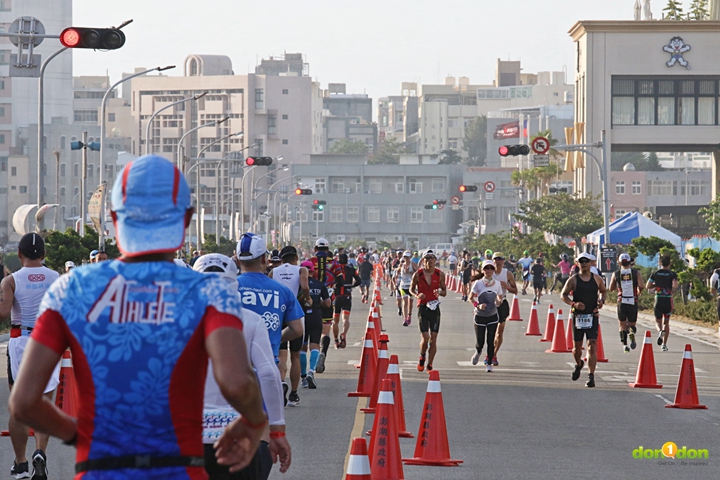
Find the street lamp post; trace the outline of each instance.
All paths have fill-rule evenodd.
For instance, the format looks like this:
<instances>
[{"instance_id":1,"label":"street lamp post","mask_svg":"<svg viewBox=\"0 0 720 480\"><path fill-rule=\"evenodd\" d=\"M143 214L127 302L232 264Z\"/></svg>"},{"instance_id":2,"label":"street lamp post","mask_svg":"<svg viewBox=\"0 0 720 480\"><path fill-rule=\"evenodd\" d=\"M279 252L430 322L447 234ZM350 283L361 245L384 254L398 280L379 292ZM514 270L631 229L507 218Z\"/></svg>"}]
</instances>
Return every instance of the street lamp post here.
<instances>
[{"instance_id":1,"label":"street lamp post","mask_svg":"<svg viewBox=\"0 0 720 480\"><path fill-rule=\"evenodd\" d=\"M162 108L152 113L152 114L147 123L146 128L146 135L145 139L146 145L145 153L148 154L150 153L151 138L150 134L151 128L152 123L156 116L162 112L176 105L184 103L191 100L197 100L208 94L208 92L203 92L203 93L182 99L169 104Z\"/></svg>"},{"instance_id":2,"label":"street lamp post","mask_svg":"<svg viewBox=\"0 0 720 480\"><path fill-rule=\"evenodd\" d=\"M251 183L252 185L250 213L250 218L253 219L255 218L257 207L257 197L255 193L258 187L258 183L264 178L276 171L277 170L269 170L269 171L256 179L254 179L254 172L253 175L253 179ZM274 161L280 162L283 160L283 156L277 156ZM283 172L285 169L283 166ZM254 223L254 220L250 221Z\"/></svg>"},{"instance_id":3,"label":"street lamp post","mask_svg":"<svg viewBox=\"0 0 720 480\"><path fill-rule=\"evenodd\" d=\"M184 147L183 143L186 137L190 134L202 128L207 127L216 126L221 124L229 119L229 117L226 117L220 120L214 120L203 124L193 128L187 131L180 139L178 143L178 148L176 158L176 165L178 169L182 172L184 171L183 161L184 157Z\"/></svg>"}]
</instances>

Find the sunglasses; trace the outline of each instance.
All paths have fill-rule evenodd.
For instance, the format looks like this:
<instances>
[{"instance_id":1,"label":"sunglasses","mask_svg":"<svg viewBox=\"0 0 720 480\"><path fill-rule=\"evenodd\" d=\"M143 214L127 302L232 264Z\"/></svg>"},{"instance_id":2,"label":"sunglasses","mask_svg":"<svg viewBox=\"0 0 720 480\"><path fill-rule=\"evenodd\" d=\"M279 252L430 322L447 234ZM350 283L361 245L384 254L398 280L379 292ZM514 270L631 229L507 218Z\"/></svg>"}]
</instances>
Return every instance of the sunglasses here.
<instances>
[{"instance_id":1,"label":"sunglasses","mask_svg":"<svg viewBox=\"0 0 720 480\"><path fill-rule=\"evenodd\" d=\"M497 257L493 258L493 260L505 260L505 258L503 257Z\"/></svg>"},{"instance_id":2,"label":"sunglasses","mask_svg":"<svg viewBox=\"0 0 720 480\"><path fill-rule=\"evenodd\" d=\"M482 269L484 270L495 270L495 268L491 266L487 266Z\"/></svg>"},{"instance_id":3,"label":"sunglasses","mask_svg":"<svg viewBox=\"0 0 720 480\"><path fill-rule=\"evenodd\" d=\"M578 262L581 263L590 263L590 260L585 258L581 259L579 259Z\"/></svg>"}]
</instances>

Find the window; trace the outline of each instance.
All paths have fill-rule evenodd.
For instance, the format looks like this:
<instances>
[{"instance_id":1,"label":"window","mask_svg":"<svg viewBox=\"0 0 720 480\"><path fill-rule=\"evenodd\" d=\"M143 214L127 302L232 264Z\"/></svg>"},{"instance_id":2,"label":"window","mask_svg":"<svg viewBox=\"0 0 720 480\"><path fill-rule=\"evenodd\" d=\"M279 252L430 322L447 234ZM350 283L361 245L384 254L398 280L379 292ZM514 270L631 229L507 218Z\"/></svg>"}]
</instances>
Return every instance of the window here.
<instances>
[{"instance_id":1,"label":"window","mask_svg":"<svg viewBox=\"0 0 720 480\"><path fill-rule=\"evenodd\" d=\"M690 180L686 182L682 182L681 190L680 195L686 195L686 187L685 183L688 184L687 188L689 188L689 195L693 196L704 195L710 195L710 182L707 180Z\"/></svg>"},{"instance_id":2,"label":"window","mask_svg":"<svg viewBox=\"0 0 720 480\"><path fill-rule=\"evenodd\" d=\"M98 114L97 110L74 110L74 122L94 123L98 123Z\"/></svg>"},{"instance_id":3,"label":"window","mask_svg":"<svg viewBox=\"0 0 720 480\"><path fill-rule=\"evenodd\" d=\"M283 114L282 117L283 120L288 120L288 116L287 114Z\"/></svg>"},{"instance_id":4,"label":"window","mask_svg":"<svg viewBox=\"0 0 720 480\"><path fill-rule=\"evenodd\" d=\"M621 195L625 194L625 182L623 181L617 181L616 180L615 185L616 194L620 194Z\"/></svg>"},{"instance_id":5,"label":"window","mask_svg":"<svg viewBox=\"0 0 720 480\"><path fill-rule=\"evenodd\" d=\"M429 219L430 223L442 223L443 219L443 211L441 210L431 210L429 213Z\"/></svg>"},{"instance_id":6,"label":"window","mask_svg":"<svg viewBox=\"0 0 720 480\"><path fill-rule=\"evenodd\" d=\"M324 211L313 211L312 216L312 221L315 222L324 222Z\"/></svg>"},{"instance_id":7,"label":"window","mask_svg":"<svg viewBox=\"0 0 720 480\"><path fill-rule=\"evenodd\" d=\"M114 113L109 113L108 116L108 122L115 122L116 120L116 114Z\"/></svg>"},{"instance_id":8,"label":"window","mask_svg":"<svg viewBox=\"0 0 720 480\"><path fill-rule=\"evenodd\" d=\"M79 164L75 163L73 166L73 175L74 177L78 177L79 175Z\"/></svg>"},{"instance_id":9,"label":"window","mask_svg":"<svg viewBox=\"0 0 720 480\"><path fill-rule=\"evenodd\" d=\"M6 50L2 50L1 52L0 50L0 65L8 65L9 63L10 55L10 51Z\"/></svg>"},{"instance_id":10,"label":"window","mask_svg":"<svg viewBox=\"0 0 720 480\"><path fill-rule=\"evenodd\" d=\"M61 187L59 193L61 197L64 197L66 194L66 189L65 187Z\"/></svg>"},{"instance_id":11,"label":"window","mask_svg":"<svg viewBox=\"0 0 720 480\"><path fill-rule=\"evenodd\" d=\"M398 194L403 194L405 191L405 185L406 184L398 182L400 183L395 183L395 193Z\"/></svg>"},{"instance_id":12,"label":"window","mask_svg":"<svg viewBox=\"0 0 720 480\"><path fill-rule=\"evenodd\" d=\"M513 190L518 187L513 186L511 181L501 181L500 184L500 196L503 197L513 197L516 195L516 191Z\"/></svg>"},{"instance_id":13,"label":"window","mask_svg":"<svg viewBox=\"0 0 720 480\"><path fill-rule=\"evenodd\" d=\"M341 207L335 206L331 206L329 211L330 217L330 222L333 223L342 223L343 221L343 208Z\"/></svg>"},{"instance_id":14,"label":"window","mask_svg":"<svg viewBox=\"0 0 720 480\"><path fill-rule=\"evenodd\" d=\"M276 135L277 133L277 129L276 122L277 116L274 114L268 114L267 120L268 128L268 135Z\"/></svg>"},{"instance_id":15,"label":"window","mask_svg":"<svg viewBox=\"0 0 720 480\"><path fill-rule=\"evenodd\" d=\"M648 189L647 194L649 196L665 196L676 195L677 185L677 181L665 180L648 180L647 185Z\"/></svg>"},{"instance_id":16,"label":"window","mask_svg":"<svg viewBox=\"0 0 720 480\"><path fill-rule=\"evenodd\" d=\"M5 134L0 134L0 144L5 144L6 142L6 138Z\"/></svg>"},{"instance_id":17,"label":"window","mask_svg":"<svg viewBox=\"0 0 720 480\"><path fill-rule=\"evenodd\" d=\"M66 173L66 165L65 163L61 163L60 166L60 175L61 177L65 177Z\"/></svg>"},{"instance_id":18,"label":"window","mask_svg":"<svg viewBox=\"0 0 720 480\"><path fill-rule=\"evenodd\" d=\"M282 142L283 145L288 145L289 143L288 139L283 139Z\"/></svg>"},{"instance_id":19,"label":"window","mask_svg":"<svg viewBox=\"0 0 720 480\"><path fill-rule=\"evenodd\" d=\"M423 207L411 207L410 210L410 222L413 223L422 223L423 219Z\"/></svg>"},{"instance_id":20,"label":"window","mask_svg":"<svg viewBox=\"0 0 720 480\"><path fill-rule=\"evenodd\" d=\"M615 216L614 217L615 219L619 219L623 217L627 212L626 210L622 209L615 209L614 212Z\"/></svg>"},{"instance_id":21,"label":"window","mask_svg":"<svg viewBox=\"0 0 720 480\"><path fill-rule=\"evenodd\" d=\"M0 0L0 11L10 11L11 9L11 0Z\"/></svg>"},{"instance_id":22,"label":"window","mask_svg":"<svg viewBox=\"0 0 720 480\"><path fill-rule=\"evenodd\" d=\"M399 207L387 207L387 222L392 223L399 223L400 209Z\"/></svg>"},{"instance_id":23,"label":"window","mask_svg":"<svg viewBox=\"0 0 720 480\"><path fill-rule=\"evenodd\" d=\"M314 189L314 193L319 194L323 194L325 193L326 185L326 179L324 178L316 178L314 181L315 184Z\"/></svg>"},{"instance_id":24,"label":"window","mask_svg":"<svg viewBox=\"0 0 720 480\"><path fill-rule=\"evenodd\" d=\"M4 171L3 172L7 171L7 169L8 157L4 156L3 156L1 157L0 158L0 171Z\"/></svg>"},{"instance_id":25,"label":"window","mask_svg":"<svg viewBox=\"0 0 720 480\"><path fill-rule=\"evenodd\" d=\"M380 207L367 207L367 222L370 223L379 223L380 221Z\"/></svg>"},{"instance_id":26,"label":"window","mask_svg":"<svg viewBox=\"0 0 720 480\"><path fill-rule=\"evenodd\" d=\"M27 186L20 186L19 189L19 193L23 194L27 193Z\"/></svg>"},{"instance_id":27,"label":"window","mask_svg":"<svg viewBox=\"0 0 720 480\"><path fill-rule=\"evenodd\" d=\"M445 179L443 178L433 178L431 187L432 193L445 193Z\"/></svg>"},{"instance_id":28,"label":"window","mask_svg":"<svg viewBox=\"0 0 720 480\"><path fill-rule=\"evenodd\" d=\"M381 194L382 192L382 179L378 178L371 178L368 182L368 188L370 193L373 194Z\"/></svg>"},{"instance_id":29,"label":"window","mask_svg":"<svg viewBox=\"0 0 720 480\"><path fill-rule=\"evenodd\" d=\"M643 78L636 77L614 76L612 80L612 125L718 125L719 77L696 76L692 77L660 77L656 76Z\"/></svg>"},{"instance_id":30,"label":"window","mask_svg":"<svg viewBox=\"0 0 720 480\"><path fill-rule=\"evenodd\" d=\"M421 194L422 192L422 182L412 179L411 180L410 178L408 192L414 194Z\"/></svg>"},{"instance_id":31,"label":"window","mask_svg":"<svg viewBox=\"0 0 720 480\"><path fill-rule=\"evenodd\" d=\"M11 176L17 176L17 167L13 166L12 168L11 166Z\"/></svg>"},{"instance_id":32,"label":"window","mask_svg":"<svg viewBox=\"0 0 720 480\"><path fill-rule=\"evenodd\" d=\"M641 181L632 181L632 192L630 192L634 195L638 195L642 193L641 185Z\"/></svg>"},{"instance_id":33,"label":"window","mask_svg":"<svg viewBox=\"0 0 720 480\"><path fill-rule=\"evenodd\" d=\"M333 178L331 181L331 193L345 193L344 179L340 178Z\"/></svg>"},{"instance_id":34,"label":"window","mask_svg":"<svg viewBox=\"0 0 720 480\"><path fill-rule=\"evenodd\" d=\"M459 123L457 118L449 118L448 121L448 128L454 128L458 127Z\"/></svg>"},{"instance_id":35,"label":"window","mask_svg":"<svg viewBox=\"0 0 720 480\"><path fill-rule=\"evenodd\" d=\"M264 109L264 90L262 89L255 89L255 109L260 110Z\"/></svg>"},{"instance_id":36,"label":"window","mask_svg":"<svg viewBox=\"0 0 720 480\"><path fill-rule=\"evenodd\" d=\"M289 93L288 89L282 89L282 94L287 95Z\"/></svg>"},{"instance_id":37,"label":"window","mask_svg":"<svg viewBox=\"0 0 720 480\"><path fill-rule=\"evenodd\" d=\"M359 211L359 207L347 207L347 222L350 223L359 223L360 219Z\"/></svg>"},{"instance_id":38,"label":"window","mask_svg":"<svg viewBox=\"0 0 720 480\"><path fill-rule=\"evenodd\" d=\"M66 138L65 136L61 136L60 139L60 149L66 149Z\"/></svg>"}]
</instances>

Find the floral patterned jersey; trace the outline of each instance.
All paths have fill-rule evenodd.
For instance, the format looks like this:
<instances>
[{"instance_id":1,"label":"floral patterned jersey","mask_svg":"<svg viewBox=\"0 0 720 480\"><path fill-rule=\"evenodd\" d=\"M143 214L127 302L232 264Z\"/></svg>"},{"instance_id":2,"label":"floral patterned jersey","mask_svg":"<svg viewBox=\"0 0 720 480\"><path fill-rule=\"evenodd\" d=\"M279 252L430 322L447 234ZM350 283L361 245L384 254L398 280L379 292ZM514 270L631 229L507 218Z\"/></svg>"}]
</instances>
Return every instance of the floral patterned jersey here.
<instances>
[{"instance_id":1,"label":"floral patterned jersey","mask_svg":"<svg viewBox=\"0 0 720 480\"><path fill-rule=\"evenodd\" d=\"M168 262L128 263L112 261L77 268L54 283L43 299L38 320L31 338L61 354L68 346L71 350L78 392L78 432L76 461L128 455L175 456L203 456L202 434L203 392L208 360L203 341L211 332L220 327L242 328L240 299L225 281L214 275L204 275ZM207 479L203 467L150 468L142 472L143 479ZM138 470L122 469L111 471L92 470L77 475L75 479L129 479L138 477Z\"/></svg>"}]
</instances>

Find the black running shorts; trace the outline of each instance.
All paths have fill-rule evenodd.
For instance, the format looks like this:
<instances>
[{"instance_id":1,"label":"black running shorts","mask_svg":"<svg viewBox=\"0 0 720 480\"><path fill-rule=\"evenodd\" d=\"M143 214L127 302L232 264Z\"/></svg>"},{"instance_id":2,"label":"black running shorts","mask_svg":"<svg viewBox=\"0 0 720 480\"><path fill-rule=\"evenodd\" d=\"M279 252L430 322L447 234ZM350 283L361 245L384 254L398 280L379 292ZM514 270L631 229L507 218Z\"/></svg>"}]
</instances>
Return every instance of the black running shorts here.
<instances>
[{"instance_id":1,"label":"black running shorts","mask_svg":"<svg viewBox=\"0 0 720 480\"><path fill-rule=\"evenodd\" d=\"M435 333L439 333L440 319L440 310L439 305L435 310L431 310L426 307L426 305L419 305L418 310L419 328L422 333L426 333L430 332Z\"/></svg>"},{"instance_id":2,"label":"black running shorts","mask_svg":"<svg viewBox=\"0 0 720 480\"><path fill-rule=\"evenodd\" d=\"M576 329L575 316L573 313L570 317L571 322L572 320L573 334L573 338L575 342L582 342L584 337L588 340L597 340L598 335L599 321L599 316L594 314L593 318L592 327L588 329Z\"/></svg>"},{"instance_id":3,"label":"black running shorts","mask_svg":"<svg viewBox=\"0 0 720 480\"><path fill-rule=\"evenodd\" d=\"M305 317L305 335L304 339L305 343L318 344L320 343L320 338L322 334L323 323L323 319L321 315L314 315L310 315Z\"/></svg>"},{"instance_id":4,"label":"black running shorts","mask_svg":"<svg viewBox=\"0 0 720 480\"><path fill-rule=\"evenodd\" d=\"M15 385L14 384L14 380L12 375L11 364L10 354L8 350L7 352L7 372L8 384L11 386Z\"/></svg>"},{"instance_id":5,"label":"black running shorts","mask_svg":"<svg viewBox=\"0 0 720 480\"><path fill-rule=\"evenodd\" d=\"M617 310L618 320L622 322L636 323L638 315L638 308L637 304L629 304L617 303Z\"/></svg>"},{"instance_id":6,"label":"black running shorts","mask_svg":"<svg viewBox=\"0 0 720 480\"><path fill-rule=\"evenodd\" d=\"M497 310L499 318L499 322L502 323L506 321L509 316L510 312L510 307L508 302L505 298L502 303L497 308Z\"/></svg>"},{"instance_id":7,"label":"black running shorts","mask_svg":"<svg viewBox=\"0 0 720 480\"><path fill-rule=\"evenodd\" d=\"M673 310L673 299L669 297L656 297L654 307L654 314L656 319L661 319L664 317L670 318Z\"/></svg>"},{"instance_id":8,"label":"black running shorts","mask_svg":"<svg viewBox=\"0 0 720 480\"><path fill-rule=\"evenodd\" d=\"M333 308L332 306L327 308L323 307L321 308L322 314L322 318L323 324L331 324L333 320Z\"/></svg>"},{"instance_id":9,"label":"black running shorts","mask_svg":"<svg viewBox=\"0 0 720 480\"><path fill-rule=\"evenodd\" d=\"M288 342L281 342L279 349L282 350L288 350L288 346L289 344L289 349L291 353L295 353L301 351L304 339L302 335L299 337L294 339Z\"/></svg>"},{"instance_id":10,"label":"black running shorts","mask_svg":"<svg viewBox=\"0 0 720 480\"><path fill-rule=\"evenodd\" d=\"M339 314L343 311L350 312L352 308L352 297L348 295L349 296L336 296L335 301L334 313Z\"/></svg>"}]
</instances>

